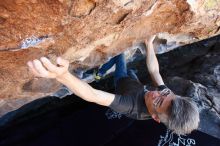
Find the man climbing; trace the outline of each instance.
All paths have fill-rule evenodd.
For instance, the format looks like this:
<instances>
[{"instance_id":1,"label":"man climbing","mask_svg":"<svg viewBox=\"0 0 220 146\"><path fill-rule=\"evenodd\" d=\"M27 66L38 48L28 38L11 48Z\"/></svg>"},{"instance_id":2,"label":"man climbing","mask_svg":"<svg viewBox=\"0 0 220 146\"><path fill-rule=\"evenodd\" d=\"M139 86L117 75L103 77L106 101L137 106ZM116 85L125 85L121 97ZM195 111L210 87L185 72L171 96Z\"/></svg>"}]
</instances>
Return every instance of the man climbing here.
<instances>
[{"instance_id":1,"label":"man climbing","mask_svg":"<svg viewBox=\"0 0 220 146\"><path fill-rule=\"evenodd\" d=\"M158 90L152 91L148 91L144 89L144 87L138 80L134 73L127 71L126 64L123 53L113 58L99 70L99 74L98 75L102 76L111 66L115 64L116 66L115 75L114 73L115 94L110 93L95 89L85 82L79 79L73 75L68 71L69 62L59 57L57 59L57 63L59 67L51 63L47 58L43 57L39 60L28 61L28 65L29 67L35 75L39 77L50 78L54 78L58 81L65 85L78 96L87 101L96 103L100 105L107 106L117 112L125 115L128 117L139 120L144 120L149 119L151 116L155 121L164 123L168 128L178 134L186 134L190 132L198 127L199 119L199 113L196 105L189 98L183 97L176 95L169 89L165 85L161 76L159 72L159 65L154 50L154 43L155 36L148 41L148 44L146 50L146 62L148 70L152 79Z\"/></svg>"}]
</instances>

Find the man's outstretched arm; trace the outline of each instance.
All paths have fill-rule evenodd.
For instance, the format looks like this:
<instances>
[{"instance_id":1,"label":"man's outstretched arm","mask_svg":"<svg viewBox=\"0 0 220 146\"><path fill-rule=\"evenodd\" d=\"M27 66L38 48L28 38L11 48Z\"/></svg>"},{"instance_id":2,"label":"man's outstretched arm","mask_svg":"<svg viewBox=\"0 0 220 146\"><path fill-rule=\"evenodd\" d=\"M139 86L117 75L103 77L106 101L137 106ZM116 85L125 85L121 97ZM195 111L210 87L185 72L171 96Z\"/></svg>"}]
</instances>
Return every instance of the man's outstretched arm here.
<instances>
[{"instance_id":1,"label":"man's outstretched arm","mask_svg":"<svg viewBox=\"0 0 220 146\"><path fill-rule=\"evenodd\" d=\"M59 67L51 63L47 58L43 57L39 60L29 61L28 64L29 67L34 74L35 76L47 78L54 78L58 81L66 86L76 95L89 102L93 102L104 106L109 106L112 102L114 100L115 96L114 94L109 93L99 90L97 90L92 87L87 83L79 79L73 75L68 71L69 63L68 61L63 59L59 57L57 59L57 63Z\"/></svg>"},{"instance_id":2,"label":"man's outstretched arm","mask_svg":"<svg viewBox=\"0 0 220 146\"><path fill-rule=\"evenodd\" d=\"M153 42L155 38L155 36L154 36L150 38L148 42L146 41L145 40L146 48L146 64L151 77L153 81L156 86L164 85L164 83L159 71L159 66L158 62L154 49Z\"/></svg>"}]
</instances>

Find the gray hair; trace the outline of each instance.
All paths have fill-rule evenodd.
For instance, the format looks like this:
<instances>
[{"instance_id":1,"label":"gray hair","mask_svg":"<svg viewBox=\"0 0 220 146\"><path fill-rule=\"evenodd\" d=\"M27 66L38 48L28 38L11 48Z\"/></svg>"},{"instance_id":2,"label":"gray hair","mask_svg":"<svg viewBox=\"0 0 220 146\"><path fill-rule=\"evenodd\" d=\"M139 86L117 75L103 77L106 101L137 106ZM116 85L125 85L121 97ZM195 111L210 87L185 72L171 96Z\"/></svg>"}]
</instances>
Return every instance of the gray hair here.
<instances>
[{"instance_id":1,"label":"gray hair","mask_svg":"<svg viewBox=\"0 0 220 146\"><path fill-rule=\"evenodd\" d=\"M171 130L177 134L188 134L192 132L194 130L198 128L199 122L199 113L198 108L196 105L190 98L186 97L176 96L177 97L173 100L172 101L167 113L167 115L159 115L161 122L163 122L167 127L167 128Z\"/></svg>"}]
</instances>

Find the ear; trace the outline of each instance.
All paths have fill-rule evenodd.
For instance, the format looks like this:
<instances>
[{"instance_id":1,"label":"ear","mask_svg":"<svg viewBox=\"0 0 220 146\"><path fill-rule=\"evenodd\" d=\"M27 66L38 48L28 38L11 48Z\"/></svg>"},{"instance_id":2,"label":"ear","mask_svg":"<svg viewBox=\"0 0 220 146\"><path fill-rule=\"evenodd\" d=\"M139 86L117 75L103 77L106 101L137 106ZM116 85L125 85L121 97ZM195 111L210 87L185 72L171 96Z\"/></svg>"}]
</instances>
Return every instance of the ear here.
<instances>
[{"instance_id":1,"label":"ear","mask_svg":"<svg viewBox=\"0 0 220 146\"><path fill-rule=\"evenodd\" d=\"M156 114L152 114L152 118L157 122L160 123L160 119L159 118Z\"/></svg>"}]
</instances>

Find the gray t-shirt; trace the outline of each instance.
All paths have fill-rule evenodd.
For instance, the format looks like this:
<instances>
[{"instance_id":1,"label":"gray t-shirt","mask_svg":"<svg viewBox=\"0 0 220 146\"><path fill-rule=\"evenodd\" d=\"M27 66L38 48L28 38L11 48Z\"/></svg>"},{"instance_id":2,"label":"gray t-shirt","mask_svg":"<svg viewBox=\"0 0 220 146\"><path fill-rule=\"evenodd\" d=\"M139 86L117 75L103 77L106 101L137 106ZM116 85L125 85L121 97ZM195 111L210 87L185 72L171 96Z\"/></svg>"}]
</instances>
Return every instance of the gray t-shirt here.
<instances>
[{"instance_id":1,"label":"gray t-shirt","mask_svg":"<svg viewBox=\"0 0 220 146\"><path fill-rule=\"evenodd\" d=\"M131 118L139 120L144 120L151 119L151 117L148 112L145 104L144 97L145 94L144 85L142 84L138 81L129 77L126 77L119 79L116 85L116 95L114 100L110 105L109 107L113 110L119 113L123 114L128 117Z\"/></svg>"}]
</instances>

